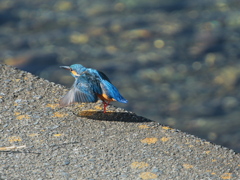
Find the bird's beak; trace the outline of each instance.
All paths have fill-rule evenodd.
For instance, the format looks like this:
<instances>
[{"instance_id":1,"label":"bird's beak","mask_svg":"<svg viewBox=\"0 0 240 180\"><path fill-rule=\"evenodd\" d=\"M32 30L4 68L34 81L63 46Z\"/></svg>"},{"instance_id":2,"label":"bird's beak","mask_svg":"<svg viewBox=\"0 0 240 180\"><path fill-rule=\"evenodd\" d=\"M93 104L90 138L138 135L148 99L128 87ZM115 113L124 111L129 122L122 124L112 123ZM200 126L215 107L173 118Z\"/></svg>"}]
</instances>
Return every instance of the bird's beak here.
<instances>
[{"instance_id":1,"label":"bird's beak","mask_svg":"<svg viewBox=\"0 0 240 180\"><path fill-rule=\"evenodd\" d=\"M60 66L60 68L68 70L70 70L72 69L68 66Z\"/></svg>"}]
</instances>

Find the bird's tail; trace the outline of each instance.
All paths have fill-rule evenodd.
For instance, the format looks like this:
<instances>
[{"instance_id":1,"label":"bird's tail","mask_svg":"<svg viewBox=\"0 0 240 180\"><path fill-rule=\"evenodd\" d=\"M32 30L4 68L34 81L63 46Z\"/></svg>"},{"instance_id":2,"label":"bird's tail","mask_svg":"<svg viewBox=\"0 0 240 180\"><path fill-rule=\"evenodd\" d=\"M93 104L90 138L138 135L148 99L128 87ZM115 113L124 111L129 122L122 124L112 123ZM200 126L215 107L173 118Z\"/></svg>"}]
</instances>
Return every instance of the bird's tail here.
<instances>
[{"instance_id":1,"label":"bird's tail","mask_svg":"<svg viewBox=\"0 0 240 180\"><path fill-rule=\"evenodd\" d=\"M129 101L124 98L119 94L120 96L116 99L118 102L125 103L129 103L127 102Z\"/></svg>"},{"instance_id":2,"label":"bird's tail","mask_svg":"<svg viewBox=\"0 0 240 180\"><path fill-rule=\"evenodd\" d=\"M121 103L126 103L129 101L127 100L120 94L118 90L114 85L107 81L106 82L105 80L103 89L108 90L105 92L108 92L108 95L113 98L117 101Z\"/></svg>"}]
</instances>

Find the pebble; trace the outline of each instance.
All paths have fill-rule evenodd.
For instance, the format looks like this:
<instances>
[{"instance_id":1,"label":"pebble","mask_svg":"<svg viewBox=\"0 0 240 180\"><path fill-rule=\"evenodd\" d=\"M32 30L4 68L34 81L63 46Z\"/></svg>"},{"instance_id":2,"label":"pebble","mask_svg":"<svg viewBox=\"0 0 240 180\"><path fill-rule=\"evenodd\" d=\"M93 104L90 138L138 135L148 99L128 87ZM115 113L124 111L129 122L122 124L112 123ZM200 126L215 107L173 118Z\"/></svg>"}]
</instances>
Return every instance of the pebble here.
<instances>
[{"instance_id":1,"label":"pebble","mask_svg":"<svg viewBox=\"0 0 240 180\"><path fill-rule=\"evenodd\" d=\"M70 160L65 160L63 165L69 165L70 164Z\"/></svg>"}]
</instances>

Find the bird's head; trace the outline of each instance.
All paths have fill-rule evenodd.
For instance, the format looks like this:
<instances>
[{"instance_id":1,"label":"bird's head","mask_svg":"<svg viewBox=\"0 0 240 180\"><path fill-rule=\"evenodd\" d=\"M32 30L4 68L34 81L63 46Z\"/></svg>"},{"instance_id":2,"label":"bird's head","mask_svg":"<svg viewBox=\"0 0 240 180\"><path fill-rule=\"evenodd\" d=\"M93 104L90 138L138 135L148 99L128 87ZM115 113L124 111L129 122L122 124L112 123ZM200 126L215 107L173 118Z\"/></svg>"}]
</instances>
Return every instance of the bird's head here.
<instances>
[{"instance_id":1,"label":"bird's head","mask_svg":"<svg viewBox=\"0 0 240 180\"><path fill-rule=\"evenodd\" d=\"M75 78L78 78L81 74L83 72L87 69L86 68L80 64L74 64L70 66L61 66L59 67L70 71L72 76Z\"/></svg>"}]
</instances>

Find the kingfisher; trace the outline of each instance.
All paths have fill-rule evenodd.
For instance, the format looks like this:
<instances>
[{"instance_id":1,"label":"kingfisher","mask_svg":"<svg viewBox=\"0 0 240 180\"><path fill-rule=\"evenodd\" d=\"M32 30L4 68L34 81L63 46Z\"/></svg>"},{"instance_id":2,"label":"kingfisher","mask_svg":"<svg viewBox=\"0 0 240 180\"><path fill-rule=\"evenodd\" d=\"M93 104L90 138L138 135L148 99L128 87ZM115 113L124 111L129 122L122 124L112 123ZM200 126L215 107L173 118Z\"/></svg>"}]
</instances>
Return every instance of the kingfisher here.
<instances>
[{"instance_id":1,"label":"kingfisher","mask_svg":"<svg viewBox=\"0 0 240 180\"><path fill-rule=\"evenodd\" d=\"M66 106L71 104L75 102L80 102L84 103L91 102L97 102L98 99L101 99L103 103L104 111L102 112L106 113L106 109L109 104L113 101L117 101L121 103L127 103L128 101L121 95L116 87L111 83L109 79L104 73L99 71L95 69L85 67L80 64L74 64L70 66L61 66L59 67L70 71L71 75L75 78L75 81L70 90L60 101L60 106Z\"/></svg>"}]
</instances>

